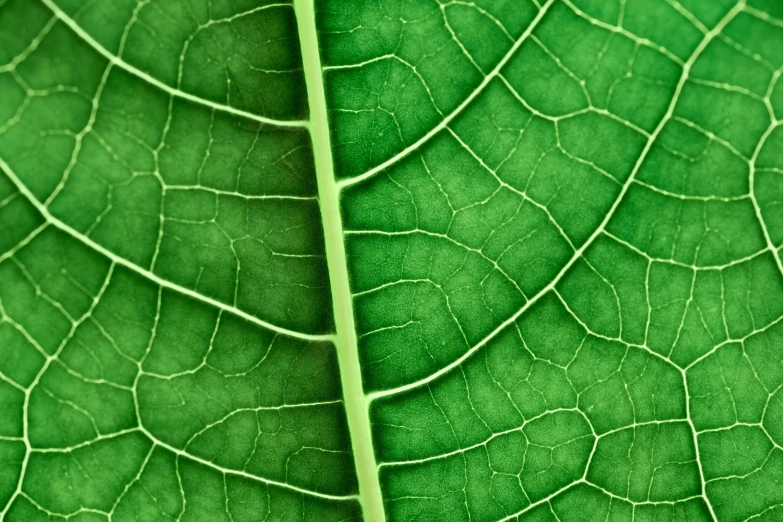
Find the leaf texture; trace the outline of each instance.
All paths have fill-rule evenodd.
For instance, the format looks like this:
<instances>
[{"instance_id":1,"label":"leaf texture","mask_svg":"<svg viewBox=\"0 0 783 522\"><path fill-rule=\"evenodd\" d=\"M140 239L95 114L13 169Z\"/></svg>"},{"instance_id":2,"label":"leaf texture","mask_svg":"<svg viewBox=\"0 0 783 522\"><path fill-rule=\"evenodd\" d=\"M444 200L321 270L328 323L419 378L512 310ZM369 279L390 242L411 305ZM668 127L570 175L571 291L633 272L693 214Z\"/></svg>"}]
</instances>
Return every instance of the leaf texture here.
<instances>
[{"instance_id":1,"label":"leaf texture","mask_svg":"<svg viewBox=\"0 0 783 522\"><path fill-rule=\"evenodd\" d=\"M783 7L776 0L317 0L232 0L0 0L0 520L145 521L382 520L603 522L654 521L772 522L783 519L783 181Z\"/></svg>"}]
</instances>

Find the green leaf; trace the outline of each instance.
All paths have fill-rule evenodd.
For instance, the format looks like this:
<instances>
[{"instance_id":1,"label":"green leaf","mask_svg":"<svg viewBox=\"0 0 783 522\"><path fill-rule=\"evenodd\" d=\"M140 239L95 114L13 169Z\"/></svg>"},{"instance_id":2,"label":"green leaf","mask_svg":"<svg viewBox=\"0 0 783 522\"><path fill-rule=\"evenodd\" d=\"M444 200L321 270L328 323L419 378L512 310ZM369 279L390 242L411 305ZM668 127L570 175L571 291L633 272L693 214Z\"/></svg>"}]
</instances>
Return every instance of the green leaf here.
<instances>
[{"instance_id":1,"label":"green leaf","mask_svg":"<svg viewBox=\"0 0 783 522\"><path fill-rule=\"evenodd\" d=\"M267 0L0 0L0 519L9 521L72 520L77 522L427 520L594 522L659 521L774 522L783 516L783 127L783 9L777 0L483 0L471 1Z\"/></svg>"}]
</instances>

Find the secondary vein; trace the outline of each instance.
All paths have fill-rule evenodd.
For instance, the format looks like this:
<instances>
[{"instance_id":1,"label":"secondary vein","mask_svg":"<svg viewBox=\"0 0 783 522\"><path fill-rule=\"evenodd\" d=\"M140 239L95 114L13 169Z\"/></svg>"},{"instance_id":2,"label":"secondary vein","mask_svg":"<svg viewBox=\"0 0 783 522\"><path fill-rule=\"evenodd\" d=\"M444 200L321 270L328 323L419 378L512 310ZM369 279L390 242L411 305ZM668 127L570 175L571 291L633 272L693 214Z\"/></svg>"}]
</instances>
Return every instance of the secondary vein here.
<instances>
[{"instance_id":1,"label":"secondary vein","mask_svg":"<svg viewBox=\"0 0 783 522\"><path fill-rule=\"evenodd\" d=\"M39 201L2 158L0 158L0 171L4 172L16 188L38 211L46 222L84 244L113 262L126 268L160 286L192 298L237 316L261 327L283 335L313 342L326 341L333 341L334 336L330 334L309 334L292 330L269 323L235 307L203 295L195 291L168 281L128 260L121 257L107 249L90 238L74 229L51 214L47 208Z\"/></svg>"},{"instance_id":2,"label":"secondary vein","mask_svg":"<svg viewBox=\"0 0 783 522\"><path fill-rule=\"evenodd\" d=\"M280 120L264 117L223 104L204 99L166 84L156 78L126 62L106 49L51 0L41 0L46 7L51 10L55 17L61 21L81 39L111 63L151 85L173 96L217 110L262 123L282 127L307 127L308 121Z\"/></svg>"},{"instance_id":3,"label":"secondary vein","mask_svg":"<svg viewBox=\"0 0 783 522\"><path fill-rule=\"evenodd\" d=\"M339 189L362 182L397 162L420 147L443 129L470 105L473 100L478 97L498 74L532 33L554 2L554 0L548 0L541 8L536 16L531 22L527 28L493 69L484 78L481 82L468 97L436 126L415 142L387 160L365 172L352 178L342 180L338 185Z\"/></svg>"}]
</instances>

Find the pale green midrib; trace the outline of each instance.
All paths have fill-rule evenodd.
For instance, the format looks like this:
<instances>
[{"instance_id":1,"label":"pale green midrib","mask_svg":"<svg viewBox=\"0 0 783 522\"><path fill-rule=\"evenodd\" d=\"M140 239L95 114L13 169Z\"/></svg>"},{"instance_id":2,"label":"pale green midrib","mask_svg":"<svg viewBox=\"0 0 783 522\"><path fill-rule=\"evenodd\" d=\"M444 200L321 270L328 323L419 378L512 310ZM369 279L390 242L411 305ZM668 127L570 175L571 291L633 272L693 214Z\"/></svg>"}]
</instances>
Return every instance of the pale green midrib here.
<instances>
[{"instance_id":1,"label":"pale green midrib","mask_svg":"<svg viewBox=\"0 0 783 522\"><path fill-rule=\"evenodd\" d=\"M336 331L335 343L348 426L359 488L359 497L365 522L385 522L385 515L371 433L368 404L363 387L353 309L353 303L350 289L342 220L339 203L339 188L335 179L329 130L326 100L315 17L314 0L294 0L294 8L296 17L310 112L310 131L312 142L326 253Z\"/></svg>"}]
</instances>

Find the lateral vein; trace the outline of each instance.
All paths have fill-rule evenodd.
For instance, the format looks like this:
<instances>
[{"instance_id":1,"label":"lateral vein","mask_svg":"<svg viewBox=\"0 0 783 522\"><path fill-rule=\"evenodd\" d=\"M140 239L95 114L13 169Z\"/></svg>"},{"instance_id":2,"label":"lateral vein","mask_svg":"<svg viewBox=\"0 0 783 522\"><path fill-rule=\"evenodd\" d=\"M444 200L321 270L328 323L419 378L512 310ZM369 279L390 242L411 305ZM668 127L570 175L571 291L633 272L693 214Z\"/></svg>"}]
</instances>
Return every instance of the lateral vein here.
<instances>
[{"instance_id":1,"label":"lateral vein","mask_svg":"<svg viewBox=\"0 0 783 522\"><path fill-rule=\"evenodd\" d=\"M260 123L281 127L298 127L305 128L309 125L309 121L289 120L279 120L258 115L223 104L204 99L166 84L147 73L126 62L106 49L51 0L41 0L44 5L61 21L81 39L111 63L138 78L172 96L176 97L236 116L256 121Z\"/></svg>"},{"instance_id":2,"label":"lateral vein","mask_svg":"<svg viewBox=\"0 0 783 522\"><path fill-rule=\"evenodd\" d=\"M466 99L437 125L418 140L397 154L382 163L360 175L340 181L337 185L340 190L348 186L362 182L390 166L417 149L443 129L465 109L474 99L480 95L492 80L499 74L501 70L512 57L541 21L555 0L548 0L541 8L522 35L516 40L509 50L492 70L486 75L482 81Z\"/></svg>"},{"instance_id":3,"label":"lateral vein","mask_svg":"<svg viewBox=\"0 0 783 522\"><path fill-rule=\"evenodd\" d=\"M265 478L242 471L222 467L206 459L202 458L170 445L158 439L143 426L138 429L155 445L162 448L178 456L191 460L211 469L213 469L225 475L230 475L239 476L250 480L277 487L292 490L299 493L324 499L342 501L355 500L356 496L352 495L341 496L317 492L300 487L294 485Z\"/></svg>"},{"instance_id":4,"label":"lateral vein","mask_svg":"<svg viewBox=\"0 0 783 522\"><path fill-rule=\"evenodd\" d=\"M71 227L51 214L47 208L38 200L4 160L0 157L0 168L12 182L19 191L41 214L46 222L69 235L117 264L125 267L160 286L192 298L237 316L256 325L283 335L313 342L327 341L334 342L334 334L308 334L287 329L262 320L242 310L166 280L155 274L117 255Z\"/></svg>"}]
</instances>

